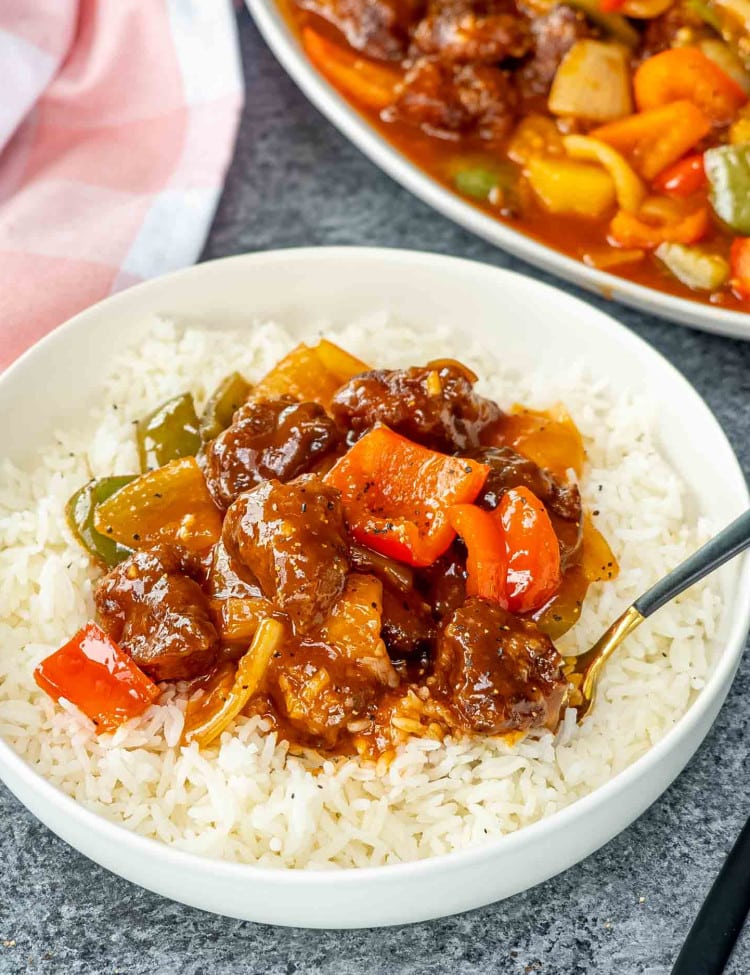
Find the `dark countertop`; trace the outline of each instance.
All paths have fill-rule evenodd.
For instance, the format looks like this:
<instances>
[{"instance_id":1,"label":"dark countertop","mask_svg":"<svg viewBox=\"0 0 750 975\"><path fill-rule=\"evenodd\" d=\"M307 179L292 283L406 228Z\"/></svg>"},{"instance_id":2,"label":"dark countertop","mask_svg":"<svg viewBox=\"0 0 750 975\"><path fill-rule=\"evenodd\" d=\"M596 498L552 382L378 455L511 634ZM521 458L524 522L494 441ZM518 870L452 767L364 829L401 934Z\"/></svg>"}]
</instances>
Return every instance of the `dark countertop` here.
<instances>
[{"instance_id":1,"label":"dark countertop","mask_svg":"<svg viewBox=\"0 0 750 975\"><path fill-rule=\"evenodd\" d=\"M406 928L347 932L310 932L267 927L213 916L159 898L99 868L52 835L0 786L0 972L57 972L67 975L225 975L336 975L374 973L381 975L490 975L666 975L701 899L750 811L750 791L747 787L750 740L750 663L745 659L718 721L686 771L640 820L597 853L557 878L504 902L462 916ZM204 257L214 258L251 250L314 244L369 244L431 250L473 258L552 280L464 232L419 202L375 168L309 105L266 50L247 14L240 16L243 55L249 91L236 156ZM750 467L750 345L659 322L562 285L609 312L656 346L693 382L720 419L748 474ZM750 969L750 926L727 969L728 975L745 975Z\"/></svg>"}]
</instances>

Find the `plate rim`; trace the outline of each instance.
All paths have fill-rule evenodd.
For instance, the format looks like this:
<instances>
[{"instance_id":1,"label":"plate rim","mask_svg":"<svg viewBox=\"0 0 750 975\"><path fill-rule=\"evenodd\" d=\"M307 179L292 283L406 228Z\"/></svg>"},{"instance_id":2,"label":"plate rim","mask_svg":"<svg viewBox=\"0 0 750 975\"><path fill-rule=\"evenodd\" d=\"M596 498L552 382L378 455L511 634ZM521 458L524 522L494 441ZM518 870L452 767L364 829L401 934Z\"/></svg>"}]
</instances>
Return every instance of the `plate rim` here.
<instances>
[{"instance_id":1,"label":"plate rim","mask_svg":"<svg viewBox=\"0 0 750 975\"><path fill-rule=\"evenodd\" d=\"M472 866L490 856L543 842L545 834L566 828L568 821L588 816L646 776L683 738L687 740L711 708L721 709L742 656L750 623L750 552L740 557L732 609L733 616L722 656L697 699L660 741L626 768L588 794L557 811L514 832L497 837L477 846L402 863L334 870L317 867L293 869L234 862L180 850L154 838L142 836L82 805L40 774L0 736L0 778L10 787L4 772L14 773L31 791L77 825L97 832L104 839L127 846L138 854L156 856L175 866L190 870L210 871L213 876L293 886L300 888L357 884L364 880L382 882L386 878L409 877ZM53 329L0 374L0 388L13 373L24 371L40 347L53 346L67 334L119 306L127 307L134 299L178 284L184 277L212 273L218 265L296 261L315 263L355 255L361 259L403 263L406 259L432 265L454 266L467 272L498 276L529 290L543 289L573 305L583 305L593 318L590 327L613 332L640 354L655 357L690 398L699 402L719 442L732 459L732 475L743 503L750 507L750 492L735 451L710 407L688 380L659 351L607 313L556 287L510 270L466 258L395 248L338 246L277 249L218 258L151 279L97 302ZM714 724L714 716L699 742Z\"/></svg>"},{"instance_id":2,"label":"plate rim","mask_svg":"<svg viewBox=\"0 0 750 975\"><path fill-rule=\"evenodd\" d=\"M275 0L244 0L261 35L281 66L307 98L340 132L374 164L416 197L448 219L510 255L518 257L539 269L580 287L608 301L615 301L637 310L709 333L750 340L750 313L722 308L672 295L589 266L491 217L438 183L390 144L309 62L297 38L287 23Z\"/></svg>"}]
</instances>

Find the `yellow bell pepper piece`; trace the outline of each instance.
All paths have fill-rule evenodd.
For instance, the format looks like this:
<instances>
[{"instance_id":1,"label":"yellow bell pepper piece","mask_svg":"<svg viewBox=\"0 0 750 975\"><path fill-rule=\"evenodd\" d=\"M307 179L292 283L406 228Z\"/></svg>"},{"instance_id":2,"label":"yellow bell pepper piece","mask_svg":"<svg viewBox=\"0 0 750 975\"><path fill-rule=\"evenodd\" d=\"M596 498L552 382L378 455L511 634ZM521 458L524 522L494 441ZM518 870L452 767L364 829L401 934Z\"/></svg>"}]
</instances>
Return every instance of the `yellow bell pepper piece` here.
<instances>
[{"instance_id":1,"label":"yellow bell pepper piece","mask_svg":"<svg viewBox=\"0 0 750 975\"><path fill-rule=\"evenodd\" d=\"M523 118L514 131L507 147L506 154L512 161L520 165L525 165L533 156L563 156L565 152L561 136L554 121L546 116L532 114Z\"/></svg>"},{"instance_id":2,"label":"yellow bell pepper piece","mask_svg":"<svg viewBox=\"0 0 750 975\"><path fill-rule=\"evenodd\" d=\"M646 187L626 160L619 152L600 140L580 135L568 135L562 140L568 155L574 159L596 161L604 167L612 178L619 207L628 212L637 212L646 195Z\"/></svg>"},{"instance_id":3,"label":"yellow bell pepper piece","mask_svg":"<svg viewBox=\"0 0 750 975\"><path fill-rule=\"evenodd\" d=\"M573 160L536 157L530 160L525 171L526 178L545 209L552 214L570 215L593 218L600 217L613 207L616 197L614 181L608 172L597 166Z\"/></svg>"}]
</instances>

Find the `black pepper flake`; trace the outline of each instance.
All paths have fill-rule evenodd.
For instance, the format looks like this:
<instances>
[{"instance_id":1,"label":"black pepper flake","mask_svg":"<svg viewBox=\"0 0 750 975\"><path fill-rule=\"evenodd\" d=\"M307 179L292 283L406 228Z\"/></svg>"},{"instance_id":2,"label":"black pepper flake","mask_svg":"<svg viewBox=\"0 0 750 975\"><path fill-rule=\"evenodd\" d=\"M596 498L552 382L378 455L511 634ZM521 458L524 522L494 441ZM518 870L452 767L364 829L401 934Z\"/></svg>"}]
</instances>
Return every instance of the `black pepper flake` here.
<instances>
[{"instance_id":1,"label":"black pepper flake","mask_svg":"<svg viewBox=\"0 0 750 975\"><path fill-rule=\"evenodd\" d=\"M307 503L305 502L303 502L301 506L301 510L303 514L306 513L307 509Z\"/></svg>"},{"instance_id":2,"label":"black pepper flake","mask_svg":"<svg viewBox=\"0 0 750 975\"><path fill-rule=\"evenodd\" d=\"M464 469L465 473L470 474L473 472L473 468L469 465L466 465Z\"/></svg>"},{"instance_id":3,"label":"black pepper flake","mask_svg":"<svg viewBox=\"0 0 750 975\"><path fill-rule=\"evenodd\" d=\"M134 533L132 537L133 537L133 540L138 541L140 540L140 536L138 533Z\"/></svg>"},{"instance_id":4,"label":"black pepper flake","mask_svg":"<svg viewBox=\"0 0 750 975\"><path fill-rule=\"evenodd\" d=\"M112 526L107 526L106 531L107 534L111 534L113 531L113 530Z\"/></svg>"},{"instance_id":5,"label":"black pepper flake","mask_svg":"<svg viewBox=\"0 0 750 975\"><path fill-rule=\"evenodd\" d=\"M599 509L595 509L592 513L593 516L598 516L600 515L600 511Z\"/></svg>"}]
</instances>

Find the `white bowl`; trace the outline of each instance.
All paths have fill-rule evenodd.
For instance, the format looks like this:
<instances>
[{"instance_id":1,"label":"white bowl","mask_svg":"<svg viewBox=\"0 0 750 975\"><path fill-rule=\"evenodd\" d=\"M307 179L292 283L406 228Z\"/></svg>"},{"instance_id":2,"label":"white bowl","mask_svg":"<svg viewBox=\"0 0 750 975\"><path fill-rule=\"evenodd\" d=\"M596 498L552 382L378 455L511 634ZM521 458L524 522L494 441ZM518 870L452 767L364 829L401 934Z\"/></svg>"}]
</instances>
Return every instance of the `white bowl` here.
<instances>
[{"instance_id":1,"label":"white bowl","mask_svg":"<svg viewBox=\"0 0 750 975\"><path fill-rule=\"evenodd\" d=\"M218 326L245 326L252 317L274 316L303 338L315 321L341 322L382 307L425 331L447 322L503 351L504 359L520 367L549 364L583 351L591 369L626 388L650 395L659 406L659 434L666 453L693 491L701 509L721 524L748 507L748 491L731 447L705 404L678 372L644 342L592 307L531 279L480 264L439 256L390 250L333 248L292 250L236 257L197 266L128 290L80 314L39 343L0 378L0 415L14 420L0 425L0 454L24 464L50 438L52 426L78 423L94 400L101 363L137 336L137 325L157 314ZM540 822L474 850L403 865L338 871L268 869L199 858L138 836L89 812L37 775L7 744L0 742L0 776L23 803L58 835L94 860L130 880L172 898L208 910L255 921L310 927L356 927L414 922L470 909L519 892L574 864L617 834L661 794L690 758L711 725L728 690L742 651L750 617L750 561L733 563L723 582L726 602L720 633L721 653L716 668L691 709L651 751L596 792Z\"/></svg>"},{"instance_id":2,"label":"white bowl","mask_svg":"<svg viewBox=\"0 0 750 975\"><path fill-rule=\"evenodd\" d=\"M658 316L707 331L745 339L750 338L750 314L716 307L673 296L590 267L543 244L484 213L433 179L403 155L378 133L314 67L308 59L295 33L281 12L277 0L245 0L261 33L283 67L314 105L352 142L379 167L416 196L451 220L510 253L595 293Z\"/></svg>"}]
</instances>

